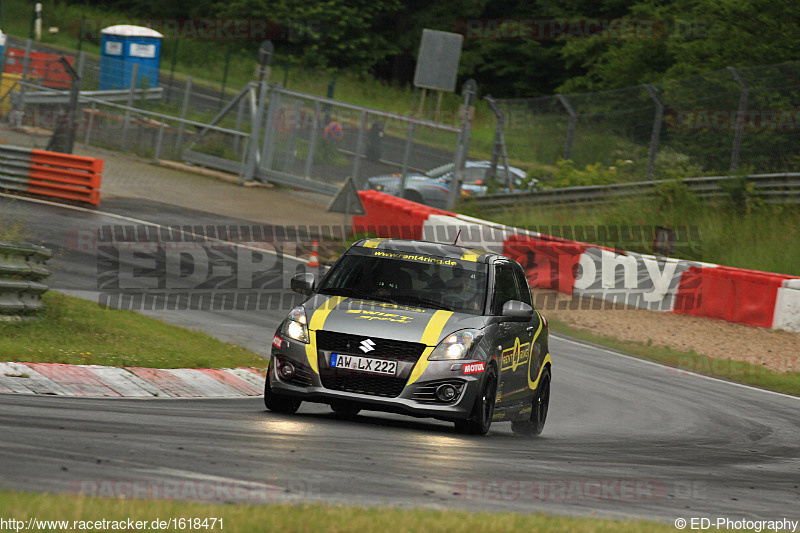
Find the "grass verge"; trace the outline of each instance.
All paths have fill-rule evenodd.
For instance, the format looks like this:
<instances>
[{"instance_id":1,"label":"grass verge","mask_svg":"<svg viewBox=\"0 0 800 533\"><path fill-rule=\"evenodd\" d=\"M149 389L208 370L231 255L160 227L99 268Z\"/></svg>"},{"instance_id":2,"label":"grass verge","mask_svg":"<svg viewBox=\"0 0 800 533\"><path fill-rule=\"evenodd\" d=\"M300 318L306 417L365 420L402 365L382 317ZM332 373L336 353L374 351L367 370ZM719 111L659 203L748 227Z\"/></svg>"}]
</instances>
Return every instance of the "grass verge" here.
<instances>
[{"instance_id":1,"label":"grass verge","mask_svg":"<svg viewBox=\"0 0 800 533\"><path fill-rule=\"evenodd\" d=\"M588 206L517 208L500 213L484 214L467 203L463 212L515 227L534 229L539 232L635 252L652 253L653 240L644 229L665 226L676 230L675 244L672 256L681 259L710 262L728 266L794 275L800 274L800 208L786 205L757 205L750 208L743 208L722 197L716 201L701 202L692 195L679 192L654 198L640 198L608 205Z\"/></svg>"},{"instance_id":2,"label":"grass verge","mask_svg":"<svg viewBox=\"0 0 800 533\"><path fill-rule=\"evenodd\" d=\"M676 372L689 371L759 387L800 397L800 372L780 373L765 367L737 360L707 357L691 351L687 352L674 350L666 346L656 346L634 341L628 341L601 335L573 327L557 319L547 318L551 331L620 351L630 355L663 363L676 367Z\"/></svg>"},{"instance_id":3,"label":"grass verge","mask_svg":"<svg viewBox=\"0 0 800 533\"><path fill-rule=\"evenodd\" d=\"M29 321L12 323L0 322L0 361L7 361L105 365L110 366L135 366L157 368L225 368L245 366L266 368L267 360L243 348L224 343L203 333L173 326L131 311L102 308L96 303L50 291L44 294L45 309L40 318Z\"/></svg>"},{"instance_id":4,"label":"grass verge","mask_svg":"<svg viewBox=\"0 0 800 533\"><path fill-rule=\"evenodd\" d=\"M217 505L168 501L96 499L58 495L0 491L0 504L12 513L5 517L25 522L29 519L66 521L71 530L76 521L135 521L147 522L146 530L150 531L153 520L190 519L202 524L204 519L216 518L216 525L206 530L229 530L241 533L277 531L378 532L393 531L426 532L517 531L539 532L619 532L624 533L674 531L674 525L643 521L559 517L537 514L451 512L427 510L367 509L350 506L302 505ZM177 528L170 524L164 531L185 531L204 527ZM50 530L65 530L63 524ZM205 523L211 527L212 519ZM33 530L46 530L42 527Z\"/></svg>"}]
</instances>

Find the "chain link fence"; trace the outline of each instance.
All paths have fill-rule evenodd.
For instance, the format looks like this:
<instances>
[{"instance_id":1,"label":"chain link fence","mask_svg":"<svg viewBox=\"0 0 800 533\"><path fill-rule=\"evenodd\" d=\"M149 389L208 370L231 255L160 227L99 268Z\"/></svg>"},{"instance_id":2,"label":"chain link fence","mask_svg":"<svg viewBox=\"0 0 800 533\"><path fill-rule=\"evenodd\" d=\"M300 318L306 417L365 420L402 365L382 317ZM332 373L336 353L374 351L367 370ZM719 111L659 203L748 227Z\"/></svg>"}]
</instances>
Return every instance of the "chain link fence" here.
<instances>
[{"instance_id":1,"label":"chain link fence","mask_svg":"<svg viewBox=\"0 0 800 533\"><path fill-rule=\"evenodd\" d=\"M753 172L782 172L794 170L798 162L797 143L800 137L800 61L776 65L741 68L729 68L669 82L590 93L521 99L497 99L507 118L506 141L510 157L553 166L559 159L572 160L578 167L598 163L609 167L625 161L631 177L653 179L715 173L731 173L746 169Z\"/></svg>"}]
</instances>

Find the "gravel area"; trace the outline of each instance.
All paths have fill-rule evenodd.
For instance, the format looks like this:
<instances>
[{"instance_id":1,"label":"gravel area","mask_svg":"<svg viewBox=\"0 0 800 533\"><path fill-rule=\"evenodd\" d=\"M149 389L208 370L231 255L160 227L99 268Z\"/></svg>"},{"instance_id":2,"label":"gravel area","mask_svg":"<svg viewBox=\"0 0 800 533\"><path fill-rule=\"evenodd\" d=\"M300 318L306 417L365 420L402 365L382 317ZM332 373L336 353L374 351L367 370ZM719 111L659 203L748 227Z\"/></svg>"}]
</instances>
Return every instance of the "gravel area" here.
<instances>
[{"instance_id":1,"label":"gravel area","mask_svg":"<svg viewBox=\"0 0 800 533\"><path fill-rule=\"evenodd\" d=\"M541 312L544 316L557 319L573 327L614 338L667 347L681 351L694 351L699 355L736 360L763 366L779 372L800 372L800 333L758 328L707 318L630 308L626 309L557 309L558 302L572 301L572 296L551 291L534 289L535 301L549 303ZM552 305L554 297L557 304Z\"/></svg>"}]
</instances>

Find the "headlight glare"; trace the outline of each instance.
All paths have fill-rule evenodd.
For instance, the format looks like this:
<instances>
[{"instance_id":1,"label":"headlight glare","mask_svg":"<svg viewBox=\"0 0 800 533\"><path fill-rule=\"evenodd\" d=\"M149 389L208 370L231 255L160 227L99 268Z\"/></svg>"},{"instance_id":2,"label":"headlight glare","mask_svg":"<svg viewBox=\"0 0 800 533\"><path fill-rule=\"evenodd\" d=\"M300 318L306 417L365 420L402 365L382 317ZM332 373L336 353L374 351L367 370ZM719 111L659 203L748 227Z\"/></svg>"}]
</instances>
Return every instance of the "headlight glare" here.
<instances>
[{"instance_id":1,"label":"headlight glare","mask_svg":"<svg viewBox=\"0 0 800 533\"><path fill-rule=\"evenodd\" d=\"M449 335L436 347L428 358L429 361L440 360L451 360L466 359L472 346L477 343L480 335L478 331L474 329L464 329Z\"/></svg>"},{"instance_id":2,"label":"headlight glare","mask_svg":"<svg viewBox=\"0 0 800 533\"><path fill-rule=\"evenodd\" d=\"M309 337L307 323L307 319L304 308L301 305L291 310L282 328L282 333L286 336L299 342L305 343L309 343Z\"/></svg>"}]
</instances>

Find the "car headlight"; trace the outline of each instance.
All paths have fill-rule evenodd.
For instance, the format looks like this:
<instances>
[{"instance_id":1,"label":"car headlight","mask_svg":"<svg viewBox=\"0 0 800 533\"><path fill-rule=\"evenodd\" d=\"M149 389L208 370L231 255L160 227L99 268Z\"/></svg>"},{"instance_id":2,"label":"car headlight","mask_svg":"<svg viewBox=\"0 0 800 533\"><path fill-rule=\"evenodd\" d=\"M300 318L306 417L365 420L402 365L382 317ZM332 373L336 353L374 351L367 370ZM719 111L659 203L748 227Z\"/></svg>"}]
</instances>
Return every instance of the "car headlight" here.
<instances>
[{"instance_id":1,"label":"car headlight","mask_svg":"<svg viewBox=\"0 0 800 533\"><path fill-rule=\"evenodd\" d=\"M379 191L383 191L384 187L382 184L377 184L373 186L374 190Z\"/></svg>"},{"instance_id":2,"label":"car headlight","mask_svg":"<svg viewBox=\"0 0 800 533\"><path fill-rule=\"evenodd\" d=\"M440 360L455 360L467 358L471 348L478 340L480 335L477 329L465 329L456 332L449 335L439 343L428 358L429 361Z\"/></svg>"},{"instance_id":3,"label":"car headlight","mask_svg":"<svg viewBox=\"0 0 800 533\"><path fill-rule=\"evenodd\" d=\"M306 313L302 306L299 306L291 310L286 320L285 320L281 331L286 336L299 342L305 343L309 343L309 338Z\"/></svg>"}]
</instances>

